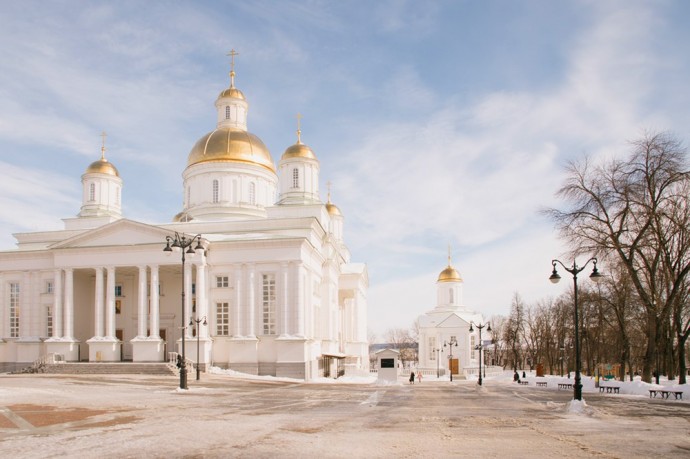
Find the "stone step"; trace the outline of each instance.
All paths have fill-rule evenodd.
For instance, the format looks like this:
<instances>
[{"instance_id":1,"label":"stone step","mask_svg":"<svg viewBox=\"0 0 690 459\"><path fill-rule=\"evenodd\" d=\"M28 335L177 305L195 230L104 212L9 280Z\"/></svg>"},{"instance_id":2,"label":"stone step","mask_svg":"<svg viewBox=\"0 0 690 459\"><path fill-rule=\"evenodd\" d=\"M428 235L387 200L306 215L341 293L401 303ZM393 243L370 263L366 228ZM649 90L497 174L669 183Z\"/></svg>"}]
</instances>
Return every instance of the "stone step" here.
<instances>
[{"instance_id":1,"label":"stone step","mask_svg":"<svg viewBox=\"0 0 690 459\"><path fill-rule=\"evenodd\" d=\"M136 374L159 375L177 375L177 370L174 366L167 363L131 363L127 362L119 363L95 362L85 362L81 363L68 363L46 364L43 368L43 373L52 374Z\"/></svg>"}]
</instances>

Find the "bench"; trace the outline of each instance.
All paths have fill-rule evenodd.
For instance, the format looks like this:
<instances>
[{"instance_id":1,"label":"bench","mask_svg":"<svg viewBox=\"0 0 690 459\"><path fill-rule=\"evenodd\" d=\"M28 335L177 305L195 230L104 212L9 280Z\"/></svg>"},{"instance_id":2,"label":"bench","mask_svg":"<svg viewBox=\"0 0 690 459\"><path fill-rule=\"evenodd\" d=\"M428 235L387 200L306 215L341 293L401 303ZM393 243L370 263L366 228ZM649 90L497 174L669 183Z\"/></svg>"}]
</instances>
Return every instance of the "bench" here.
<instances>
[{"instance_id":1,"label":"bench","mask_svg":"<svg viewBox=\"0 0 690 459\"><path fill-rule=\"evenodd\" d=\"M681 391L670 390L660 389L651 389L649 390L650 394L650 398L654 397L655 399L658 393L662 397L660 398L668 399L672 393L674 395L675 399L682 399L683 392Z\"/></svg>"},{"instance_id":2,"label":"bench","mask_svg":"<svg viewBox=\"0 0 690 459\"><path fill-rule=\"evenodd\" d=\"M620 389L620 386L619 386L600 385L599 388L600 393L606 392L607 393L614 393L618 394Z\"/></svg>"},{"instance_id":3,"label":"bench","mask_svg":"<svg viewBox=\"0 0 690 459\"><path fill-rule=\"evenodd\" d=\"M547 382L541 381L537 381L536 384L539 387L547 387Z\"/></svg>"},{"instance_id":4,"label":"bench","mask_svg":"<svg viewBox=\"0 0 690 459\"><path fill-rule=\"evenodd\" d=\"M571 389L573 388L573 384L571 383L559 383L558 385L558 389Z\"/></svg>"},{"instance_id":5,"label":"bench","mask_svg":"<svg viewBox=\"0 0 690 459\"><path fill-rule=\"evenodd\" d=\"M520 384L523 385L527 385L530 383L527 381L521 380L517 382Z\"/></svg>"}]
</instances>

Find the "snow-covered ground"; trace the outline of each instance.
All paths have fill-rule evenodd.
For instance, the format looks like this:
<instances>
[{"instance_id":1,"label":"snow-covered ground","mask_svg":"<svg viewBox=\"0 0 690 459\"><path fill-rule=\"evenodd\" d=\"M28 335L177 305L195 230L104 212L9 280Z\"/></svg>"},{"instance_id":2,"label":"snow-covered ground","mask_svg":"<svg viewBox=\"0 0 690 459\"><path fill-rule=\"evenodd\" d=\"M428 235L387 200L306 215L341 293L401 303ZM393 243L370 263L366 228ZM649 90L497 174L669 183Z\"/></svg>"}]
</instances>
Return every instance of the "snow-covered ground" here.
<instances>
[{"instance_id":1,"label":"snow-covered ground","mask_svg":"<svg viewBox=\"0 0 690 459\"><path fill-rule=\"evenodd\" d=\"M663 380L661 386L683 390L683 400L648 399L650 386L639 381L619 382L620 394L599 394L591 378L583 377L584 401L572 401L572 391L556 389L559 382L573 382L567 378L525 376L530 384L524 387L513 382L511 372L487 378L481 387L473 380L424 377L423 382L410 385L403 376L395 383L378 383L375 375L310 381L255 376L214 368L199 381L189 380L189 390L178 390L175 377L135 375L89 376L69 375L0 375L0 456L16 459L66 457L93 458L177 457L320 458L515 457L519 458L648 457L688 457L690 453L690 393L687 386ZM536 388L536 380L547 381L547 388Z\"/></svg>"}]
</instances>

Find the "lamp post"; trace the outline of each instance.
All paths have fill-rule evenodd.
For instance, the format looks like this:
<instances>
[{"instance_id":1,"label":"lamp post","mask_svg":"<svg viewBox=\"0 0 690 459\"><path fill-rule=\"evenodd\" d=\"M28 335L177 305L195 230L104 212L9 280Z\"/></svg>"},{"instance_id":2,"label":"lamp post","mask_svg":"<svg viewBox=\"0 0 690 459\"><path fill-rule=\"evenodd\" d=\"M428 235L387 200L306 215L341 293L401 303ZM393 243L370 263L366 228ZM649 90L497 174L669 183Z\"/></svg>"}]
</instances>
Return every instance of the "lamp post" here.
<instances>
[{"instance_id":1,"label":"lamp post","mask_svg":"<svg viewBox=\"0 0 690 459\"><path fill-rule=\"evenodd\" d=\"M453 367L452 360L453 356L452 351L453 346L457 347L458 345L457 341L455 338L451 338L450 342L448 343L444 342L443 348L444 346L444 348L448 346L449 348L449 364L450 380L452 383L453 379L453 370L452 365Z\"/></svg>"},{"instance_id":2,"label":"lamp post","mask_svg":"<svg viewBox=\"0 0 690 459\"><path fill-rule=\"evenodd\" d=\"M581 367L581 361L579 335L578 300L578 292L577 275L591 262L593 262L593 270L589 277L595 282L600 281L603 275L598 272L597 267L597 259L593 257L586 261L582 267L578 267L575 260L571 268L568 267L559 260L556 259L552 260L553 271L549 279L554 284L559 282L561 278L556 269L556 265L560 264L565 270L573 275L574 289L574 317L575 325L574 332L576 360L575 365L574 400L582 400Z\"/></svg>"},{"instance_id":3,"label":"lamp post","mask_svg":"<svg viewBox=\"0 0 690 459\"><path fill-rule=\"evenodd\" d=\"M199 324L203 321L202 325L207 326L206 315L202 318L198 319L191 318L189 324L191 326L196 323L196 329L195 331L197 339L197 345L196 368L196 381L200 380L200 376L199 361L200 361L199 354L199 350L200 344L199 340L200 336L199 329Z\"/></svg>"},{"instance_id":4,"label":"lamp post","mask_svg":"<svg viewBox=\"0 0 690 459\"><path fill-rule=\"evenodd\" d=\"M481 333L483 328L487 327L487 332L491 332L491 328L489 323L483 324L474 324L471 320L469 332L472 333L474 332L473 325L475 325L479 331L479 344L474 347L479 350L478 385L482 386L482 357L483 349Z\"/></svg>"},{"instance_id":5,"label":"lamp post","mask_svg":"<svg viewBox=\"0 0 690 459\"><path fill-rule=\"evenodd\" d=\"M182 328L181 339L181 350L182 358L180 370L180 389L188 390L187 383L187 375L185 345L185 330L186 326L185 309L185 282L184 278L185 268L185 253L192 257L196 253L203 254L204 249L201 243L201 234L191 237L175 232L175 236L166 236L166 246L163 250L168 256L174 252L181 252L182 274L181 303L181 310L182 314L181 319ZM192 249L192 244L196 241L197 243L196 247Z\"/></svg>"},{"instance_id":6,"label":"lamp post","mask_svg":"<svg viewBox=\"0 0 690 459\"><path fill-rule=\"evenodd\" d=\"M433 350L436 352L437 368L437 379L441 378L440 377L440 353L444 352L442 347L438 347Z\"/></svg>"}]
</instances>

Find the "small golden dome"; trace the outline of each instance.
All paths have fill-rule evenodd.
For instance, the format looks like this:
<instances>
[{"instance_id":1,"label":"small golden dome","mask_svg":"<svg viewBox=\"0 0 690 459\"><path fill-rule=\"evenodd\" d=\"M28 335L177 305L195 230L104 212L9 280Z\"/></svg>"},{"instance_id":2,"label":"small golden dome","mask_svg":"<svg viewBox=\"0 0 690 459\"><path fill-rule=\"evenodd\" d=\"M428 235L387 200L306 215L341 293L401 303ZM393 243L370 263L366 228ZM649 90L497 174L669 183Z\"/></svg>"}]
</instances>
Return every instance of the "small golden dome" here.
<instances>
[{"instance_id":1,"label":"small golden dome","mask_svg":"<svg viewBox=\"0 0 690 459\"><path fill-rule=\"evenodd\" d=\"M462 279L459 273L456 269L449 265L439 274L437 282L462 282Z\"/></svg>"},{"instance_id":2,"label":"small golden dome","mask_svg":"<svg viewBox=\"0 0 690 459\"><path fill-rule=\"evenodd\" d=\"M119 177L119 173L116 167L106 159L103 158L90 164L84 173L96 173L112 175L112 176Z\"/></svg>"},{"instance_id":3,"label":"small golden dome","mask_svg":"<svg viewBox=\"0 0 690 459\"><path fill-rule=\"evenodd\" d=\"M329 201L329 202L326 203L326 208L329 215L334 216L342 216L342 214L338 207L334 204Z\"/></svg>"},{"instance_id":4,"label":"small golden dome","mask_svg":"<svg viewBox=\"0 0 690 459\"><path fill-rule=\"evenodd\" d=\"M282 160L293 158L300 158L317 159L312 149L306 145L300 142L299 142L291 146L286 149L281 159Z\"/></svg>"},{"instance_id":5,"label":"small golden dome","mask_svg":"<svg viewBox=\"0 0 690 459\"><path fill-rule=\"evenodd\" d=\"M244 100L246 100L244 95L241 90L238 89L234 87L231 87L224 90L219 94L218 99L228 97Z\"/></svg>"},{"instance_id":6,"label":"small golden dome","mask_svg":"<svg viewBox=\"0 0 690 459\"><path fill-rule=\"evenodd\" d=\"M242 162L256 164L264 167L275 173L275 166L269 151L262 141L256 136L244 130L228 127L223 127L215 130L202 137L194 146L188 156L188 167L202 162L221 161Z\"/></svg>"},{"instance_id":7,"label":"small golden dome","mask_svg":"<svg viewBox=\"0 0 690 459\"><path fill-rule=\"evenodd\" d=\"M173 218L173 222L188 222L193 220L194 219L185 212L183 211L176 214Z\"/></svg>"}]
</instances>

